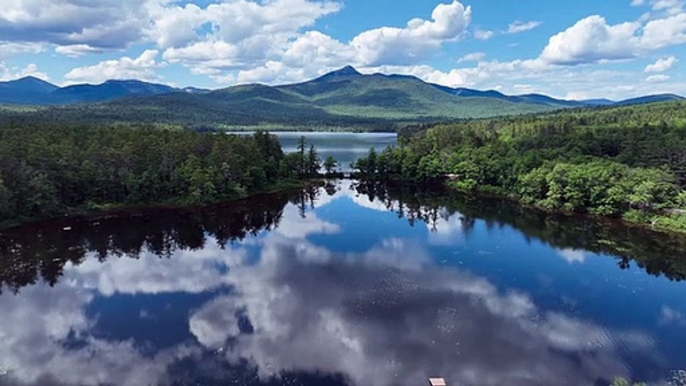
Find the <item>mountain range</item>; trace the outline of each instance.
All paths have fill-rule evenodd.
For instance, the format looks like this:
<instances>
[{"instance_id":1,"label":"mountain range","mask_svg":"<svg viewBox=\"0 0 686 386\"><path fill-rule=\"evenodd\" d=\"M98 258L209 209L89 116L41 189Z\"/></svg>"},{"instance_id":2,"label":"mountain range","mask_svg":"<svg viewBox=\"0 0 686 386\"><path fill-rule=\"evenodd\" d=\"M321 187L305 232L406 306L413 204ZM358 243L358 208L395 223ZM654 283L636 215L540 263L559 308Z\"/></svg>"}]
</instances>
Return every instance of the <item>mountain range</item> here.
<instances>
[{"instance_id":1,"label":"mountain range","mask_svg":"<svg viewBox=\"0 0 686 386\"><path fill-rule=\"evenodd\" d=\"M48 105L67 105L79 103L99 102L134 96L147 96L180 92L198 93L210 91L195 88L179 89L166 85L150 83L136 80L110 80L98 85L82 84L60 87L34 77L27 77L7 82L0 82L0 103L16 105L33 105L37 106Z\"/></svg>"},{"instance_id":2,"label":"mountain range","mask_svg":"<svg viewBox=\"0 0 686 386\"><path fill-rule=\"evenodd\" d=\"M0 82L0 104L43 106L35 108L35 112L57 120L128 121L222 126L299 125L350 126L392 122L413 123L541 112L569 108L637 104L681 100L680 96L669 94L653 95L616 102L604 99L577 101L558 99L539 94L509 95L493 90L482 91L465 88L453 88L425 82L413 76L376 74L364 75L349 66L306 82L277 86L257 84L241 85L212 91L194 88L180 89L165 85L132 80L111 80L98 85L75 85L61 87L30 77L8 82Z\"/></svg>"}]
</instances>

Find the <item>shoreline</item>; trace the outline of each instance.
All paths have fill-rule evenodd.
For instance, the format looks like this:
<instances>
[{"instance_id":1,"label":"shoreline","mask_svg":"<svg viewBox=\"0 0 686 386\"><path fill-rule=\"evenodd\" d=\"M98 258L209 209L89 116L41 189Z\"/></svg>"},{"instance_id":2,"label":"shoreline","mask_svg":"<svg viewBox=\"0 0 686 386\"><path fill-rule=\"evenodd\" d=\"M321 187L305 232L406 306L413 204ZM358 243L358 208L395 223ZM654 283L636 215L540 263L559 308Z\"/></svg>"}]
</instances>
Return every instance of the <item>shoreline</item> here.
<instances>
[{"instance_id":1,"label":"shoreline","mask_svg":"<svg viewBox=\"0 0 686 386\"><path fill-rule=\"evenodd\" d=\"M472 191L461 189L450 184L448 180L436 180L428 184L434 183L438 184L449 193L451 192L480 198L501 200L510 202L524 209L533 210L553 215L559 215L571 217L583 217L590 218L596 221L612 222L670 235L677 235L686 236L686 228L678 228L666 226L659 223L659 220L667 220L679 216L686 218L686 214L677 214L642 212L638 210L626 211L623 215L618 217L606 216L589 212L578 212L547 208L539 205L523 203L517 196L510 194L500 194L492 192L480 190L476 190ZM350 179L355 181L388 183L401 184L420 184L419 182L404 179L396 175L389 175L386 179L372 178L359 173L352 173ZM634 220L625 217L631 213L637 213L644 217ZM650 217L659 219L654 222L648 223L648 219Z\"/></svg>"},{"instance_id":2,"label":"shoreline","mask_svg":"<svg viewBox=\"0 0 686 386\"><path fill-rule=\"evenodd\" d=\"M16 219L0 222L0 232L8 231L20 227L43 222L86 218L95 219L134 213L159 210L197 210L214 206L229 205L235 205L243 201L255 199L259 197L291 192L313 186L321 187L328 181L337 181L344 180L356 182L367 182L405 184L416 184L418 183L398 178L382 179L368 178L358 173L323 173L304 180L285 181L262 190L231 199L224 199L196 204L170 201L166 202L131 204L118 203L104 204L97 209L73 208L73 212L53 217L22 219ZM686 236L686 229L680 229L663 226L657 222L650 224L646 221L632 220L623 217L610 217L587 212L573 212L557 209L551 209L539 205L523 203L520 199L514 196L482 191L466 191L450 185L446 180L439 184L448 193L452 192L479 198L501 200L513 203L523 209L532 210L552 215L586 218L609 223L615 223L669 235ZM656 215L661 219L670 219L670 215ZM648 217L652 213L643 213ZM686 215L671 215L675 216L686 216Z\"/></svg>"},{"instance_id":3,"label":"shoreline","mask_svg":"<svg viewBox=\"0 0 686 386\"><path fill-rule=\"evenodd\" d=\"M625 212L622 216L618 217L606 216L589 212L578 212L547 208L543 206L534 204L527 204L521 201L518 197L510 195L503 195L490 192L479 191L473 192L465 191L445 183L446 189L469 195L477 195L483 198L488 198L504 200L511 202L525 209L534 210L553 215L560 215L572 217L576 216L590 218L594 220L599 221L618 223L628 226L640 228L670 235L679 235L686 236L686 229L673 228L659 224L657 220L653 223L649 223L640 219L634 220L626 218L626 215L630 213L638 213L647 217L653 216L659 219L668 219L674 216L682 216L686 217L686 215L674 215L670 216L666 214L659 215L657 214L635 210Z\"/></svg>"},{"instance_id":4,"label":"shoreline","mask_svg":"<svg viewBox=\"0 0 686 386\"><path fill-rule=\"evenodd\" d=\"M90 219L95 220L108 217L143 212L161 210L197 210L214 206L229 205L235 205L243 201L250 200L263 196L268 196L276 194L293 192L311 186L320 186L322 179L309 179L307 180L293 180L273 185L265 189L231 199L222 199L198 204L169 201L165 202L132 204L118 203L102 204L98 209L72 208L71 212L51 217L19 219L12 219L0 222L0 232L8 231L38 223L56 221L64 221L72 219Z\"/></svg>"}]
</instances>

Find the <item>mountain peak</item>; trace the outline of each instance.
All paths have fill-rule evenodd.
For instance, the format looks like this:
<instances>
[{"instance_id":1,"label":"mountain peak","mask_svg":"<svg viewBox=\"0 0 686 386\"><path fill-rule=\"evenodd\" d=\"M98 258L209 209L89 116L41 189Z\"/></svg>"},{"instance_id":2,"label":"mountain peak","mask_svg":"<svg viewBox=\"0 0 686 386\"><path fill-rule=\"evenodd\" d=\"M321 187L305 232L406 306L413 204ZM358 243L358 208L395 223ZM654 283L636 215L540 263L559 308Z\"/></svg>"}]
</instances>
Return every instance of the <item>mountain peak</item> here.
<instances>
[{"instance_id":1,"label":"mountain peak","mask_svg":"<svg viewBox=\"0 0 686 386\"><path fill-rule=\"evenodd\" d=\"M10 82L19 83L32 83L45 84L49 84L49 82L47 82L41 79L34 76L26 76L15 80Z\"/></svg>"},{"instance_id":2,"label":"mountain peak","mask_svg":"<svg viewBox=\"0 0 686 386\"><path fill-rule=\"evenodd\" d=\"M337 75L342 76L359 75L363 75L357 71L353 66L349 65L342 68L331 73Z\"/></svg>"},{"instance_id":3,"label":"mountain peak","mask_svg":"<svg viewBox=\"0 0 686 386\"><path fill-rule=\"evenodd\" d=\"M340 69L326 74L317 79L321 80L325 80L339 78L363 76L353 67L349 65Z\"/></svg>"},{"instance_id":4,"label":"mountain peak","mask_svg":"<svg viewBox=\"0 0 686 386\"><path fill-rule=\"evenodd\" d=\"M33 76L27 76L25 77L5 82L0 82L0 87L6 91L8 88L12 88L14 93L24 94L31 93L38 95L43 95L55 90L59 87L48 82Z\"/></svg>"}]
</instances>

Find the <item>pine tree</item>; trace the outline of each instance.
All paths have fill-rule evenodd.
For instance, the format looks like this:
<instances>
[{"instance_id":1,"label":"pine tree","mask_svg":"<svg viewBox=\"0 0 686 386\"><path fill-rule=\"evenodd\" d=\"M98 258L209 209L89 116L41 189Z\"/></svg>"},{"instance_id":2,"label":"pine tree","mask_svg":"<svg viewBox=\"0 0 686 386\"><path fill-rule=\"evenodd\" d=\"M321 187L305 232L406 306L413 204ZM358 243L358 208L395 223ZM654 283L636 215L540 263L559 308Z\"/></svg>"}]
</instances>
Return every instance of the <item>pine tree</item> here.
<instances>
[{"instance_id":1,"label":"pine tree","mask_svg":"<svg viewBox=\"0 0 686 386\"><path fill-rule=\"evenodd\" d=\"M298 149L300 156L300 161L298 173L302 175L307 173L306 144L306 140L304 136L301 136L299 140L297 149Z\"/></svg>"},{"instance_id":2,"label":"pine tree","mask_svg":"<svg viewBox=\"0 0 686 386\"><path fill-rule=\"evenodd\" d=\"M319 171L321 167L321 161L314 145L311 145L308 153L307 160L307 167L309 175L316 175Z\"/></svg>"},{"instance_id":3,"label":"pine tree","mask_svg":"<svg viewBox=\"0 0 686 386\"><path fill-rule=\"evenodd\" d=\"M330 156L325 160L324 165L324 167L327 173L328 174L332 174L330 173L334 172L338 165L338 162L334 157Z\"/></svg>"}]
</instances>

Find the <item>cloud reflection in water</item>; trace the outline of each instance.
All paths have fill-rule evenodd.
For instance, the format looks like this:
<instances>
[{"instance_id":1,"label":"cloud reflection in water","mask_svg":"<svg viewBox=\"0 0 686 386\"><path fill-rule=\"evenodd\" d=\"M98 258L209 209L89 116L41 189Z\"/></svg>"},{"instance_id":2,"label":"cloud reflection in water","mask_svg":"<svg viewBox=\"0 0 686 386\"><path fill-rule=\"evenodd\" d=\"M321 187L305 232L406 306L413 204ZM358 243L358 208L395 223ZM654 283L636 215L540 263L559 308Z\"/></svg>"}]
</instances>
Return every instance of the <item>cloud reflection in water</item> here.
<instances>
[{"instance_id":1,"label":"cloud reflection in water","mask_svg":"<svg viewBox=\"0 0 686 386\"><path fill-rule=\"evenodd\" d=\"M441 375L452 385L591 385L617 375L631 375L624 352L627 346L647 364L661 362L656 343L648 334L639 331L608 329L589 320L543 309L525 292L499 287L484 278L462 269L436 266L429 247L463 243L464 221L459 215L441 215L426 245L411 238L386 237L364 253L344 253L310 241L310 236L326 234L333 238L346 230L339 224L323 220L311 210L304 219L296 205L288 204L276 230L262 232L222 249L217 239L207 236L202 249L176 251L167 259L146 251L136 259L111 257L100 263L92 253L79 265L68 264L59 285L51 288L43 283L24 288L16 295L0 295L0 367L11 370L0 378L1 385L90 385L109 384L126 386L174 384L177 375L173 369L193 363L202 370L205 384L223 384L236 379L236 368L257 373L246 384L268 383L285 374L339 374L349 385L398 386L424 385L429 376ZM87 312L96 299L106 305L117 296L157 296L177 293L212 294L209 300L194 305L187 315L190 338L160 350L133 338L122 341L93 333L100 327L97 313ZM356 202L354 210L384 211L384 203L342 188L332 196L321 196L320 207L343 198ZM570 262L583 262L581 251L564 250L559 253ZM166 321L144 312L163 329ZM216 366L208 366L208 354Z\"/></svg>"}]
</instances>

